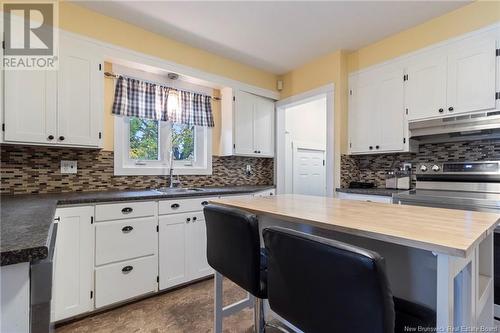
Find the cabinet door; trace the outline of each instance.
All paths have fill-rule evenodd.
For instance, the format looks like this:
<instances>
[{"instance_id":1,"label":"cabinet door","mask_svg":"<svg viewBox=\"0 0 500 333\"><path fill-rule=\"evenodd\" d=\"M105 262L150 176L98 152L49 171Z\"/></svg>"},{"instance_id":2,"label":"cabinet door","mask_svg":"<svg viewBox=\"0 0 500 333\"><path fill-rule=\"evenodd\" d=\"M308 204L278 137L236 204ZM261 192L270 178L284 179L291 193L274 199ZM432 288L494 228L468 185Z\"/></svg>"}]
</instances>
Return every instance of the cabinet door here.
<instances>
[{"instance_id":1,"label":"cabinet door","mask_svg":"<svg viewBox=\"0 0 500 333\"><path fill-rule=\"evenodd\" d=\"M407 70L408 78L405 89L406 99L406 106L408 109L408 120L417 120L434 117L438 117L446 113L446 79L447 81L446 71L447 61L445 51L430 54L419 57L408 66Z\"/></svg>"},{"instance_id":2,"label":"cabinet door","mask_svg":"<svg viewBox=\"0 0 500 333\"><path fill-rule=\"evenodd\" d=\"M207 276L214 272L207 262L207 249L206 226L203 212L197 212L192 214L196 219L189 224L188 229L188 249L187 249L190 275L190 279L195 279Z\"/></svg>"},{"instance_id":3,"label":"cabinet door","mask_svg":"<svg viewBox=\"0 0 500 333\"><path fill-rule=\"evenodd\" d=\"M99 54L97 47L90 43L61 36L60 57L58 108L58 134L57 139L59 144L99 147L101 142L100 135L102 131L103 103L103 87L102 60Z\"/></svg>"},{"instance_id":4,"label":"cabinet door","mask_svg":"<svg viewBox=\"0 0 500 333\"><path fill-rule=\"evenodd\" d=\"M234 122L233 136L234 136L234 154L251 155L255 155L254 143L254 116L255 96L249 93L238 91L235 97Z\"/></svg>"},{"instance_id":5,"label":"cabinet door","mask_svg":"<svg viewBox=\"0 0 500 333\"><path fill-rule=\"evenodd\" d=\"M450 51L448 58L448 77L447 108L448 114L452 114L491 109L495 108L495 61L496 63L495 51L496 43L493 37L482 37L460 42L460 45Z\"/></svg>"},{"instance_id":6,"label":"cabinet door","mask_svg":"<svg viewBox=\"0 0 500 333\"><path fill-rule=\"evenodd\" d=\"M403 69L386 70L380 77L377 88L376 101L376 113L378 117L379 135L379 140L375 145L375 151L381 151L385 152L396 151L402 151L404 147L404 125L405 127L404 92Z\"/></svg>"},{"instance_id":7,"label":"cabinet door","mask_svg":"<svg viewBox=\"0 0 500 333\"><path fill-rule=\"evenodd\" d=\"M159 286L160 290L174 286L185 282L189 280L188 273L186 249L187 245L187 233L188 219L192 218L191 214L175 214L159 217L159 273L160 281Z\"/></svg>"},{"instance_id":8,"label":"cabinet door","mask_svg":"<svg viewBox=\"0 0 500 333\"><path fill-rule=\"evenodd\" d=\"M51 144L56 141L56 128L57 72L53 71L33 71L29 70L21 71L13 71L7 70L2 72L4 73L5 127L5 133L4 140L10 142L21 142Z\"/></svg>"},{"instance_id":9,"label":"cabinet door","mask_svg":"<svg viewBox=\"0 0 500 333\"><path fill-rule=\"evenodd\" d=\"M93 291L93 226L91 223L91 218L93 214L93 207L75 207L57 209L56 216L60 217L58 224L56 243L54 270L53 293L54 303L54 316L56 321L84 313L93 309L93 303L91 297L91 291Z\"/></svg>"},{"instance_id":10,"label":"cabinet door","mask_svg":"<svg viewBox=\"0 0 500 333\"><path fill-rule=\"evenodd\" d=\"M377 83L373 78L356 77L351 80L349 112L350 152L357 153L372 152L378 140L380 132L378 126L378 117L375 111L375 105L377 89Z\"/></svg>"},{"instance_id":11,"label":"cabinet door","mask_svg":"<svg viewBox=\"0 0 500 333\"><path fill-rule=\"evenodd\" d=\"M254 119L253 133L254 141L254 151L257 151L257 156L263 156L270 157L274 156L274 119L275 115L274 108L274 101L264 98L255 96Z\"/></svg>"}]
</instances>

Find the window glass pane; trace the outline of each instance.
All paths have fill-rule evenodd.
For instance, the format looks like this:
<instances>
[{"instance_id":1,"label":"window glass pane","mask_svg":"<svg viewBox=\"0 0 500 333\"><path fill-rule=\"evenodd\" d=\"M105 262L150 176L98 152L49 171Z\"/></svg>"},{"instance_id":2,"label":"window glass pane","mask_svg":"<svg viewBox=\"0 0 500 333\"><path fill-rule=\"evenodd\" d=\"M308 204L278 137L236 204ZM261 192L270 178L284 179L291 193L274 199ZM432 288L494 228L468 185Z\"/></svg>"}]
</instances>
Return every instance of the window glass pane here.
<instances>
[{"instance_id":1,"label":"window glass pane","mask_svg":"<svg viewBox=\"0 0 500 333\"><path fill-rule=\"evenodd\" d=\"M174 155L174 160L192 161L194 159L195 135L195 131L194 126L173 123L172 126L172 144Z\"/></svg>"},{"instance_id":2,"label":"window glass pane","mask_svg":"<svg viewBox=\"0 0 500 333\"><path fill-rule=\"evenodd\" d=\"M159 122L154 120L131 117L130 120L130 131L129 135L130 141L129 158L135 160L159 160Z\"/></svg>"}]
</instances>

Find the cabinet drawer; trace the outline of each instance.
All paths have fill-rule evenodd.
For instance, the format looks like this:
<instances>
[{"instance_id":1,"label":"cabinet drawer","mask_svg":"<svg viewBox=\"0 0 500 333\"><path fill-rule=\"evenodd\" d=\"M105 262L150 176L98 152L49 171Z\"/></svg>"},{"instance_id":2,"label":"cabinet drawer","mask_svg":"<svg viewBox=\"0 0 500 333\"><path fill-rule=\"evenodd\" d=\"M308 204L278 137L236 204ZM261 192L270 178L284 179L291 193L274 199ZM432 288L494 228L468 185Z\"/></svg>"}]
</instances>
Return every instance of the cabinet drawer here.
<instances>
[{"instance_id":1,"label":"cabinet drawer","mask_svg":"<svg viewBox=\"0 0 500 333\"><path fill-rule=\"evenodd\" d=\"M125 203L110 204L96 205L96 211L95 216L97 221L124 219L140 217L156 216L156 202L123 202Z\"/></svg>"},{"instance_id":2,"label":"cabinet drawer","mask_svg":"<svg viewBox=\"0 0 500 333\"><path fill-rule=\"evenodd\" d=\"M151 256L144 258L136 259L108 265L96 268L95 275L95 296L96 308L101 307L135 297L151 292L157 291L157 274L158 256Z\"/></svg>"},{"instance_id":3,"label":"cabinet drawer","mask_svg":"<svg viewBox=\"0 0 500 333\"><path fill-rule=\"evenodd\" d=\"M155 254L157 250L157 234L156 230L157 222L155 217L112 221L96 224L95 231L96 252L95 265L101 265L113 262Z\"/></svg>"},{"instance_id":4,"label":"cabinet drawer","mask_svg":"<svg viewBox=\"0 0 500 333\"><path fill-rule=\"evenodd\" d=\"M180 213L194 211L199 211L203 209L204 205L208 204L209 201L218 198L216 197L205 197L201 198L178 199L161 201L159 203L159 215L163 214Z\"/></svg>"}]
</instances>

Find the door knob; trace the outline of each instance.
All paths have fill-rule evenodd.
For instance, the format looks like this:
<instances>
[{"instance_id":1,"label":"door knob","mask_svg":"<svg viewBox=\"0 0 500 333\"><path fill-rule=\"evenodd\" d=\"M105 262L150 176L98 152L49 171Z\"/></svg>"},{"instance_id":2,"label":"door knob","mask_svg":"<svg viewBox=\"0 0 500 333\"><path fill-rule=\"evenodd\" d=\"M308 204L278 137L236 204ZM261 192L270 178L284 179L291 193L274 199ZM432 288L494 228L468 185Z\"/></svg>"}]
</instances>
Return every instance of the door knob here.
<instances>
[{"instance_id":1,"label":"door knob","mask_svg":"<svg viewBox=\"0 0 500 333\"><path fill-rule=\"evenodd\" d=\"M372 150L373 150L373 146L369 146L369 149Z\"/></svg>"},{"instance_id":2,"label":"door knob","mask_svg":"<svg viewBox=\"0 0 500 333\"><path fill-rule=\"evenodd\" d=\"M443 107L442 109L441 107L438 111L440 112L438 113L443 113L444 111Z\"/></svg>"},{"instance_id":3,"label":"door knob","mask_svg":"<svg viewBox=\"0 0 500 333\"><path fill-rule=\"evenodd\" d=\"M48 140L53 140L54 138L54 136L53 135L49 135L48 138Z\"/></svg>"},{"instance_id":4,"label":"door knob","mask_svg":"<svg viewBox=\"0 0 500 333\"><path fill-rule=\"evenodd\" d=\"M60 136L59 139L61 141L62 141L66 138L64 136Z\"/></svg>"},{"instance_id":5,"label":"door knob","mask_svg":"<svg viewBox=\"0 0 500 333\"><path fill-rule=\"evenodd\" d=\"M453 107L449 107L448 109L451 113L454 109Z\"/></svg>"}]
</instances>

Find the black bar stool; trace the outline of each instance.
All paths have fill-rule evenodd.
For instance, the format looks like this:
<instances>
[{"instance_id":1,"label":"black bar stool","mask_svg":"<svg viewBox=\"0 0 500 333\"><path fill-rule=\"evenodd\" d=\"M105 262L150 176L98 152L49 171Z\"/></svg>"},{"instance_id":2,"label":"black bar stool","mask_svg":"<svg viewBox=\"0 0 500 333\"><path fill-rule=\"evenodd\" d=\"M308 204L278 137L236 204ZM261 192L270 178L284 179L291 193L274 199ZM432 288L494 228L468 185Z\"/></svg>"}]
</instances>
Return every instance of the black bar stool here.
<instances>
[{"instance_id":1,"label":"black bar stool","mask_svg":"<svg viewBox=\"0 0 500 333\"><path fill-rule=\"evenodd\" d=\"M435 312L425 307L393 297L386 274L384 259L378 253L336 241L284 228L273 227L264 229L263 235L268 257L268 269L267 276L269 304L272 310L301 330L308 333L326 333L339 332L362 333L377 333L410 332L404 327L435 327L436 321Z\"/></svg>"},{"instance_id":2,"label":"black bar stool","mask_svg":"<svg viewBox=\"0 0 500 333\"><path fill-rule=\"evenodd\" d=\"M215 333L222 333L222 320L224 316L230 315L240 310L253 305L254 311L255 332L263 332L264 326L263 306L262 299L267 299L266 274L266 258L264 250L260 248L260 242L258 220L255 215L237 209L214 205L207 205L204 209L207 231L207 257L209 265L215 270L215 290L214 329ZM227 278L248 292L249 296L245 299L225 307L222 304L222 282L223 276Z\"/></svg>"}]
</instances>

